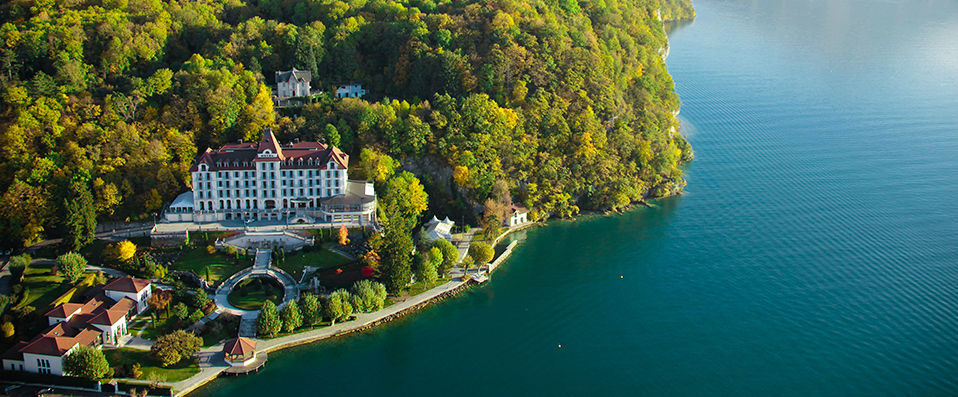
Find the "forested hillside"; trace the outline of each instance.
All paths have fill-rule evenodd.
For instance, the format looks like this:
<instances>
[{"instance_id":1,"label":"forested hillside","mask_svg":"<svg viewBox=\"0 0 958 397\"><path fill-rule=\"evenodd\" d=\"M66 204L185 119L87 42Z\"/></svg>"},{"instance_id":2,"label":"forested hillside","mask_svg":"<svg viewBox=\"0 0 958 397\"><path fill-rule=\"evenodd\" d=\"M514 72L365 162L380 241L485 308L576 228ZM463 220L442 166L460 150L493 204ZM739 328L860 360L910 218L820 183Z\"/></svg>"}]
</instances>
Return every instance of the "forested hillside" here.
<instances>
[{"instance_id":1,"label":"forested hillside","mask_svg":"<svg viewBox=\"0 0 958 397\"><path fill-rule=\"evenodd\" d=\"M424 180L433 209L474 214L486 203L502 204L512 199L536 209L539 216L570 216L582 209L615 209L641 199L669 194L684 185L679 164L692 158L691 148L673 129L678 101L660 53L666 40L660 19L691 18L691 3L683 0L490 0L484 1L282 0L12 0L0 5L0 76L4 101L0 114L0 236L7 247L63 235L74 240L88 239L97 219L147 219L177 194L189 189L187 170L198 150L237 140L255 140L267 125L282 139L325 139L340 145L357 160L362 148L372 147L397 159ZM359 81L371 93L363 100L325 100L297 109L274 110L270 96L275 71L292 67L311 70L314 89L328 90L335 81Z\"/></svg>"}]
</instances>

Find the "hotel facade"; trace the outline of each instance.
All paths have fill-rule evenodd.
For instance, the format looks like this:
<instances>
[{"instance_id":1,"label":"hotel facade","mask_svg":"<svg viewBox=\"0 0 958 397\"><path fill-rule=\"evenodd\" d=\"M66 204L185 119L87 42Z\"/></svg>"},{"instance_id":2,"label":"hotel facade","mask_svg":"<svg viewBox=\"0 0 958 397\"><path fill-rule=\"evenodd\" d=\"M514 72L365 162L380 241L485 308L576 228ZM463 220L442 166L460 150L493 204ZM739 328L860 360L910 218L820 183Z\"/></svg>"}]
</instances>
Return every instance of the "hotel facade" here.
<instances>
[{"instance_id":1,"label":"hotel facade","mask_svg":"<svg viewBox=\"0 0 958 397\"><path fill-rule=\"evenodd\" d=\"M165 220L172 222L212 222L230 220L283 220L292 223L341 222L368 224L375 221L376 196L371 182L349 180L347 173L349 156L335 147L318 142L299 142L280 144L270 129L266 130L259 143L240 143L226 145L216 150L208 149L198 157L190 170L193 190L179 195L165 212Z\"/></svg>"}]
</instances>

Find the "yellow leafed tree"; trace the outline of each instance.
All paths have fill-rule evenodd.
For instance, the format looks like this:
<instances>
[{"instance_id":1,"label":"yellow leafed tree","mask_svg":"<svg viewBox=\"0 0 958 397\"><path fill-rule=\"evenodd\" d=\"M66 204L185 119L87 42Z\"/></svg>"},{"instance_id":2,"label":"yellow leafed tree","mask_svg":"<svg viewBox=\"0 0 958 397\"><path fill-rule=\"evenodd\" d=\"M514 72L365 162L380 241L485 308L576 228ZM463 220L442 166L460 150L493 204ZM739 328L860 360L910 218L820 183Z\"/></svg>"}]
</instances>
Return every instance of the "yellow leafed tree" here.
<instances>
[{"instance_id":1,"label":"yellow leafed tree","mask_svg":"<svg viewBox=\"0 0 958 397\"><path fill-rule=\"evenodd\" d=\"M126 262L130 262L136 254L136 245L129 240L125 240L118 243L116 248L117 252L117 256L121 261Z\"/></svg>"}]
</instances>

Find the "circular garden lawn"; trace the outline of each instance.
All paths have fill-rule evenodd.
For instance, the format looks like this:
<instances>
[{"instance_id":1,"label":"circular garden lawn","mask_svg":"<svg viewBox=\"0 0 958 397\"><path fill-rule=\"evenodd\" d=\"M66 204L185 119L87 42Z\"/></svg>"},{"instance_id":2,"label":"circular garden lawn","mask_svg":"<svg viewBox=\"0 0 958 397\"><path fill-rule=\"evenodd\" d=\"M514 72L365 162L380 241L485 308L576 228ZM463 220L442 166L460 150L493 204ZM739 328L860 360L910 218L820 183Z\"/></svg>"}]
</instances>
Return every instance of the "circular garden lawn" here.
<instances>
[{"instance_id":1,"label":"circular garden lawn","mask_svg":"<svg viewBox=\"0 0 958 397\"><path fill-rule=\"evenodd\" d=\"M277 304L283 301L284 293L284 289L278 281L271 277L252 277L243 280L234 287L228 296L229 303L239 309L246 310L259 310L266 300L270 300Z\"/></svg>"}]
</instances>

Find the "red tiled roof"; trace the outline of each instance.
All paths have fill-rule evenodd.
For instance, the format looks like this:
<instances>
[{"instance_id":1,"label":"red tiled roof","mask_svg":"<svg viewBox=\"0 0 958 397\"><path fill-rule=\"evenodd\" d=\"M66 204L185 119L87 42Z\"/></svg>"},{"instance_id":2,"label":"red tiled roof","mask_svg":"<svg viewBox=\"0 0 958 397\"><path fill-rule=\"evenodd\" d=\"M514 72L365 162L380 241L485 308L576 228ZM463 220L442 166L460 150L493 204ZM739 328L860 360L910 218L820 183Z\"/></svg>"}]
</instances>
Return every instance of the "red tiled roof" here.
<instances>
[{"instance_id":1,"label":"red tiled roof","mask_svg":"<svg viewBox=\"0 0 958 397\"><path fill-rule=\"evenodd\" d=\"M77 329L65 323L61 322L48 328L39 335L42 336L50 336L52 337L67 336L71 337L77 334Z\"/></svg>"},{"instance_id":2,"label":"red tiled roof","mask_svg":"<svg viewBox=\"0 0 958 397\"><path fill-rule=\"evenodd\" d=\"M28 353L52 356L61 356L72 348L77 345L78 341L72 337L61 337L43 336L29 343L19 350L22 353Z\"/></svg>"},{"instance_id":3,"label":"red tiled roof","mask_svg":"<svg viewBox=\"0 0 958 397\"><path fill-rule=\"evenodd\" d=\"M254 352L256 344L256 341L243 337L239 337L228 341L224 344L224 353L228 355L238 355L245 356Z\"/></svg>"},{"instance_id":4,"label":"red tiled roof","mask_svg":"<svg viewBox=\"0 0 958 397\"><path fill-rule=\"evenodd\" d=\"M23 361L23 357L21 349L30 343L25 341L20 341L13 346L5 352L3 354L0 358L5 359L19 360Z\"/></svg>"},{"instance_id":5,"label":"red tiled roof","mask_svg":"<svg viewBox=\"0 0 958 397\"><path fill-rule=\"evenodd\" d=\"M127 297L125 297L108 309L110 311L119 311L127 313L136 306L136 301L133 300Z\"/></svg>"},{"instance_id":6,"label":"red tiled roof","mask_svg":"<svg viewBox=\"0 0 958 397\"><path fill-rule=\"evenodd\" d=\"M268 149L274 153L278 155L279 159L284 159L282 150L275 137L271 129L267 129L263 134L263 135L257 149L257 152L260 153Z\"/></svg>"},{"instance_id":7,"label":"red tiled roof","mask_svg":"<svg viewBox=\"0 0 958 397\"><path fill-rule=\"evenodd\" d=\"M102 331L93 329L83 329L79 334L75 336L75 338L79 344L83 345L88 346L98 338L102 335Z\"/></svg>"},{"instance_id":8,"label":"red tiled roof","mask_svg":"<svg viewBox=\"0 0 958 397\"><path fill-rule=\"evenodd\" d=\"M151 281L146 279L140 279L128 277L122 277L114 280L103 287L104 290L106 290L133 293L137 293L151 285Z\"/></svg>"},{"instance_id":9,"label":"red tiled roof","mask_svg":"<svg viewBox=\"0 0 958 397\"><path fill-rule=\"evenodd\" d=\"M75 313L83 307L83 305L74 303L64 303L59 305L45 314L44 316L48 317L52 317L65 318Z\"/></svg>"},{"instance_id":10,"label":"red tiled roof","mask_svg":"<svg viewBox=\"0 0 958 397\"><path fill-rule=\"evenodd\" d=\"M266 130L259 144L247 143L227 144L216 150L207 149L197 157L189 171L193 172L199 169L199 164L206 163L211 171L228 170L255 170L254 162L261 161L282 161L281 168L286 169L308 168L313 169L324 169L329 161L335 161L344 169L348 168L348 162L349 156L337 148L318 142L300 142L280 144L271 130ZM268 158L258 159L257 154L268 148L278 154L278 158ZM309 158L313 160L312 164L308 163ZM297 160L303 160L302 166ZM289 160L294 160L290 165Z\"/></svg>"},{"instance_id":11,"label":"red tiled roof","mask_svg":"<svg viewBox=\"0 0 958 397\"><path fill-rule=\"evenodd\" d=\"M111 326L122 320L127 313L127 311L109 310L104 310L87 321L90 324L109 325Z\"/></svg>"}]
</instances>

